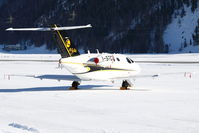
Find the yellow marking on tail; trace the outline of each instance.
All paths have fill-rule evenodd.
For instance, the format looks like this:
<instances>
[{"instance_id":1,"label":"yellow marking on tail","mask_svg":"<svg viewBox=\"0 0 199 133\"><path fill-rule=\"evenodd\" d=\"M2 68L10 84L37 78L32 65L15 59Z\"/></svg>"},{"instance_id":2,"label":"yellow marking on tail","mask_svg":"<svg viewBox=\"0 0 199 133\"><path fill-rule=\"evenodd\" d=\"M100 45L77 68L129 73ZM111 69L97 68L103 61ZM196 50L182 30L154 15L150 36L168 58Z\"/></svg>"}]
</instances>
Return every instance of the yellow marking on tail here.
<instances>
[{"instance_id":1,"label":"yellow marking on tail","mask_svg":"<svg viewBox=\"0 0 199 133\"><path fill-rule=\"evenodd\" d=\"M68 48L66 43L65 43L63 38L60 32L57 30L57 32L59 36L61 39L61 40L65 47L70 57L71 57L71 54ZM57 28L56 24L55 27L56 28Z\"/></svg>"}]
</instances>

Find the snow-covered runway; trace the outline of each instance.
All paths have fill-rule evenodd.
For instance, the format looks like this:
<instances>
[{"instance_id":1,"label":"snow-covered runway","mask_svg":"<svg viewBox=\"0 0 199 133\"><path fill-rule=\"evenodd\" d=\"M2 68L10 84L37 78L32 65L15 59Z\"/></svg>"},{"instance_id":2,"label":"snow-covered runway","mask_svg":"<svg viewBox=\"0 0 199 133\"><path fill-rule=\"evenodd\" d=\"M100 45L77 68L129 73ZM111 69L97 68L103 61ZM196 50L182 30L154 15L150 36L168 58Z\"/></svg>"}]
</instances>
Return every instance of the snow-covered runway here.
<instances>
[{"instance_id":1,"label":"snow-covered runway","mask_svg":"<svg viewBox=\"0 0 199 133\"><path fill-rule=\"evenodd\" d=\"M59 81L51 79L41 79L37 76L52 77L63 75L67 75L69 79L73 76L64 69L57 69L59 63L53 62L28 62L19 61L15 62L0 62L0 133L64 133L68 132L102 133L155 133L199 133L199 108L198 104L199 98L199 64L161 64L141 63L142 72L141 75L151 75L156 74L160 76L156 77L148 77L131 79L135 85L132 90L124 91L119 90L122 81L115 81L114 84L108 81L99 82L91 81L82 82L79 90L70 92L67 88L71 85L71 81ZM132 55L132 58L140 61L149 59L160 60L174 60L174 56L176 60L195 61L199 58L199 54L192 55L184 55L184 58L180 55L169 56L155 55ZM37 58L49 59L49 56L33 55L31 59ZM50 55L51 59L56 60L58 56ZM22 58L31 58L23 54ZM19 58L18 56L12 55L15 58ZM6 56L0 56L3 58Z\"/></svg>"}]
</instances>

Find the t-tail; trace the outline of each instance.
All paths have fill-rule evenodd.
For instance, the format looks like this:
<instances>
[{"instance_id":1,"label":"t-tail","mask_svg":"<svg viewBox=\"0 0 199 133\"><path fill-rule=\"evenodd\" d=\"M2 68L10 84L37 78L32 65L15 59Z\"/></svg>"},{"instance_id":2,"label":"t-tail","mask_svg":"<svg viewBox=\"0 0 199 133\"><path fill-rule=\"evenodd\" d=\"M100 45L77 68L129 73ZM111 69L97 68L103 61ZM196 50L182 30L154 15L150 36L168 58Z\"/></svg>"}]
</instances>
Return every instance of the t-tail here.
<instances>
[{"instance_id":1,"label":"t-tail","mask_svg":"<svg viewBox=\"0 0 199 133\"><path fill-rule=\"evenodd\" d=\"M67 35L65 31L62 31L57 30L53 31L53 32L55 36L55 39L57 43L58 50L61 55L62 58L64 58L76 56L80 55L80 54L75 45ZM58 28L57 25L54 24L52 27L53 28Z\"/></svg>"},{"instance_id":2,"label":"t-tail","mask_svg":"<svg viewBox=\"0 0 199 133\"><path fill-rule=\"evenodd\" d=\"M83 26L77 26L63 27L59 27L55 24L53 25L51 26L53 27L47 28L49 27L45 28L9 28L5 30L8 31L52 31L54 33L55 39L57 43L58 50L61 55L62 58L64 58L76 56L80 55L80 54L76 47L69 37L67 36L65 31L67 30L71 30L87 28L91 28L92 26L90 24Z\"/></svg>"}]
</instances>

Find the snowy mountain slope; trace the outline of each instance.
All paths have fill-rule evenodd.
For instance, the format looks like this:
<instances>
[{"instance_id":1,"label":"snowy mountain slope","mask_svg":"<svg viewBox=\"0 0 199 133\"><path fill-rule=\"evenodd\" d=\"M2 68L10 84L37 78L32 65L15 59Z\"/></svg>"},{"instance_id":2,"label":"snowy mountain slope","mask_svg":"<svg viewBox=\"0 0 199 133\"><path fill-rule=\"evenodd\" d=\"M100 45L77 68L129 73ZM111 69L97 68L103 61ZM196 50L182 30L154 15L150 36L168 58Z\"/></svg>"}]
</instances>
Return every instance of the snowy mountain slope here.
<instances>
[{"instance_id":1,"label":"snowy mountain slope","mask_svg":"<svg viewBox=\"0 0 199 133\"><path fill-rule=\"evenodd\" d=\"M199 19L199 8L197 8L193 13L191 10L191 6L187 7L188 6L184 5L184 12L182 9L175 12L174 14L176 14L176 12L182 12L178 15L173 15L173 19L171 24L168 25L166 30L165 31L163 36L164 40L164 43L168 45L169 47L169 52L175 53L178 52L199 52L199 46L193 46L193 39L192 35L193 35L197 25L198 25ZM182 11L183 12L185 13L183 17L180 15L183 15Z\"/></svg>"},{"instance_id":2,"label":"snowy mountain slope","mask_svg":"<svg viewBox=\"0 0 199 133\"><path fill-rule=\"evenodd\" d=\"M159 53L165 52L162 36L166 26L171 22L172 15L174 11L182 7L183 4L189 4L192 8L194 5L192 1L199 1L197 0L149 0L145 1L135 0L126 1L112 0L105 1L83 0L37 0L33 1L21 0L19 1L7 0L0 9L0 23L3 29L10 27L33 27L48 26L54 23L64 26L77 25L82 25L91 23L94 27L90 30L86 30L81 32L72 30L70 35L73 39L76 45L86 51L89 48L92 52L97 48L101 51L116 53L144 53L148 52ZM49 49L55 49L55 44L51 38L50 34L36 33L27 32L26 34L22 33L10 33L0 29L0 44L13 44L22 43L23 41L30 40L33 45L39 46L46 44ZM13 39L9 39L11 35Z\"/></svg>"},{"instance_id":3,"label":"snowy mountain slope","mask_svg":"<svg viewBox=\"0 0 199 133\"><path fill-rule=\"evenodd\" d=\"M40 47L30 46L26 49L28 50L21 50L11 51L7 51L3 50L3 45L0 45L0 55L5 54L31 54L29 55L34 54L57 54L57 50L48 50L45 45L44 45Z\"/></svg>"}]
</instances>

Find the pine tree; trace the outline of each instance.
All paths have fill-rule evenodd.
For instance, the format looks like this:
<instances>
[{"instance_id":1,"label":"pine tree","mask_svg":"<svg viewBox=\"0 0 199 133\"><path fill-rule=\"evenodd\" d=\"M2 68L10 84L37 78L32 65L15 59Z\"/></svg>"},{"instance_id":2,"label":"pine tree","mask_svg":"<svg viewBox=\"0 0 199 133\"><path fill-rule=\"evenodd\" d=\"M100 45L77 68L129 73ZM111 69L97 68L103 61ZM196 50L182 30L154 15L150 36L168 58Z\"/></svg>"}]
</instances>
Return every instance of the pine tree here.
<instances>
[{"instance_id":1,"label":"pine tree","mask_svg":"<svg viewBox=\"0 0 199 133\"><path fill-rule=\"evenodd\" d=\"M192 39L190 39L190 43L188 44L192 45Z\"/></svg>"},{"instance_id":2,"label":"pine tree","mask_svg":"<svg viewBox=\"0 0 199 133\"><path fill-rule=\"evenodd\" d=\"M185 37L184 42L184 48L187 47L187 42Z\"/></svg>"},{"instance_id":3,"label":"pine tree","mask_svg":"<svg viewBox=\"0 0 199 133\"><path fill-rule=\"evenodd\" d=\"M197 10L198 4L198 0L191 0L191 7L192 5L191 10L193 12L195 12L196 8Z\"/></svg>"}]
</instances>

